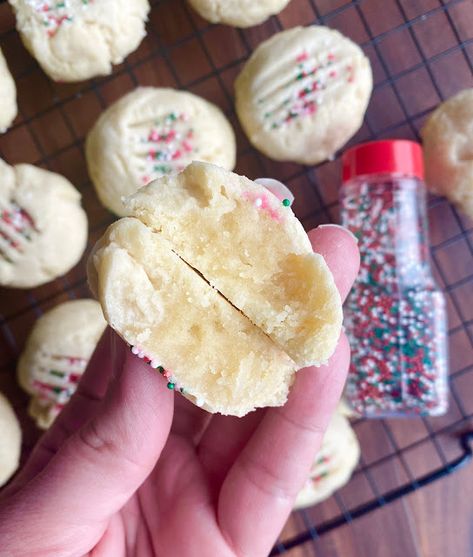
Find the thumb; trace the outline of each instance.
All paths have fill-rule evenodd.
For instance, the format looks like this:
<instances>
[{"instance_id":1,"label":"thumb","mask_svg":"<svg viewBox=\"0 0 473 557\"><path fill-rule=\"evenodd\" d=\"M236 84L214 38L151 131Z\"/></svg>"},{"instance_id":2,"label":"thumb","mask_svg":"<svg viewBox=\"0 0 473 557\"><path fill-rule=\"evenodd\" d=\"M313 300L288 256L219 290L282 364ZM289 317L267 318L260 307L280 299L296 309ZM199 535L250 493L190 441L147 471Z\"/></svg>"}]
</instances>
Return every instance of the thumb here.
<instances>
[{"instance_id":1,"label":"thumb","mask_svg":"<svg viewBox=\"0 0 473 557\"><path fill-rule=\"evenodd\" d=\"M68 439L42 472L0 508L0 537L2 545L11 538L12 547L18 547L18 532L12 532L8 525L22 523L21 534L25 535L25 527L32 530L27 535L29 545L40 547L46 543L61 544L61 540L74 547L78 554L87 552L98 540L111 516L121 509L150 473L159 457L168 437L173 413L173 396L158 373L127 351L121 372L112 383L106 396L96 415ZM75 525L80 540L72 540ZM25 510L29 519L25 525Z\"/></svg>"}]
</instances>

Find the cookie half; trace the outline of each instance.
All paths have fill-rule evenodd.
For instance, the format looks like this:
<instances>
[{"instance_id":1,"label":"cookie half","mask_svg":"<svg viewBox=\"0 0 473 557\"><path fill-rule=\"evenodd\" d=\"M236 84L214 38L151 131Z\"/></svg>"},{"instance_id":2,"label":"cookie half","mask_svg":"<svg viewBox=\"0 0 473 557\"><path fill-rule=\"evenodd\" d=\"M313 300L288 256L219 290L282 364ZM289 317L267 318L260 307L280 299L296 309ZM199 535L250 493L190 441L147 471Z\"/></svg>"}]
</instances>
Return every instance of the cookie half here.
<instances>
[{"instance_id":1,"label":"cookie half","mask_svg":"<svg viewBox=\"0 0 473 557\"><path fill-rule=\"evenodd\" d=\"M88 227L86 214L80 203L81 195L67 179L60 175L28 164L20 164L12 167L0 159L0 285L9 287L28 288L38 286L66 273L78 262L86 246Z\"/></svg>"},{"instance_id":2,"label":"cookie half","mask_svg":"<svg viewBox=\"0 0 473 557\"><path fill-rule=\"evenodd\" d=\"M230 170L235 166L236 149L235 138L231 125L218 107L200 97L187 92L166 88L141 87L126 95L111 106L102 114L88 135L86 145L86 155L89 172L101 202L116 215L125 216L126 212L121 199L131 194L143 185L161 176L179 172L194 160L208 161Z\"/></svg>"},{"instance_id":3,"label":"cookie half","mask_svg":"<svg viewBox=\"0 0 473 557\"><path fill-rule=\"evenodd\" d=\"M309 26L290 29L276 34L256 48L235 82L236 108L241 123L248 137L255 147L268 156L276 160L294 161L305 164L315 164L333 156L360 128L372 89L372 74L369 60L357 45L337 31L321 26Z\"/></svg>"},{"instance_id":4,"label":"cookie half","mask_svg":"<svg viewBox=\"0 0 473 557\"><path fill-rule=\"evenodd\" d=\"M342 321L341 300L332 275L322 256L314 253L306 233L290 207L262 186L243 177L209 164L194 162L178 175L164 177L148 185L126 200L126 207L131 213L170 242L173 250L268 336L301 367L326 363L335 349L340 333Z\"/></svg>"},{"instance_id":5,"label":"cookie half","mask_svg":"<svg viewBox=\"0 0 473 557\"><path fill-rule=\"evenodd\" d=\"M9 0L10 5L14 8L17 28L26 47L36 59L43 69L53 80L70 82L84 80L95 76L111 74L113 64L120 64L127 55L136 49L145 35L145 24L149 10L148 0Z\"/></svg>"},{"instance_id":6,"label":"cookie half","mask_svg":"<svg viewBox=\"0 0 473 557\"><path fill-rule=\"evenodd\" d=\"M38 426L44 429L48 428L73 395L92 354L106 326L100 305L96 300L88 299L84 300L72 300L58 305L40 317L32 329L18 363L17 372L19 383L32 397L29 407L29 413L35 420Z\"/></svg>"},{"instance_id":7,"label":"cookie half","mask_svg":"<svg viewBox=\"0 0 473 557\"><path fill-rule=\"evenodd\" d=\"M0 393L0 486L6 483L16 470L19 464L21 447L21 429L17 418L8 400Z\"/></svg>"},{"instance_id":8,"label":"cookie half","mask_svg":"<svg viewBox=\"0 0 473 557\"><path fill-rule=\"evenodd\" d=\"M88 273L90 286L100 301L107 321L133 348L134 352L165 376L169 388L180 392L198 405L212 412L241 416L256 408L281 405L285 402L297 365L258 328L228 302L197 273L173 251L163 235L153 230L135 218L124 218L110 226L95 248L89 260Z\"/></svg>"},{"instance_id":9,"label":"cookie half","mask_svg":"<svg viewBox=\"0 0 473 557\"><path fill-rule=\"evenodd\" d=\"M355 433L346 417L337 412L333 416L324 437L323 444L312 465L309 478L297 497L294 509L298 509L311 506L329 497L348 482L359 460L360 454L360 447Z\"/></svg>"}]
</instances>

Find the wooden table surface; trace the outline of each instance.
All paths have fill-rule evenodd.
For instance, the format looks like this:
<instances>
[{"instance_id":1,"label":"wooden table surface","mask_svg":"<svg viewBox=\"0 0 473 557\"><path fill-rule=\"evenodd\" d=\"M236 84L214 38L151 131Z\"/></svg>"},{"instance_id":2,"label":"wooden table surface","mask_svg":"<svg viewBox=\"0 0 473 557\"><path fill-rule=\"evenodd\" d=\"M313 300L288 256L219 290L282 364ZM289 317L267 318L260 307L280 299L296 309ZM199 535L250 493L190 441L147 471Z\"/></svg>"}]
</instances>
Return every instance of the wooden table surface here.
<instances>
[{"instance_id":1,"label":"wooden table surface","mask_svg":"<svg viewBox=\"0 0 473 557\"><path fill-rule=\"evenodd\" d=\"M473 553L473 467L470 466L452 476L438 482L352 523L320 537L317 541L295 549L287 553L290 557L306 557L310 556L325 557L471 557Z\"/></svg>"},{"instance_id":2,"label":"wooden table surface","mask_svg":"<svg viewBox=\"0 0 473 557\"><path fill-rule=\"evenodd\" d=\"M211 26L195 15L182 0L153 0L147 35L140 47L107 77L76 84L61 84L50 82L21 44L9 6L0 0L0 44L17 83L20 113L11 129L0 137L0 156L10 163L28 162L64 174L81 192L90 223L88 251L113 217L99 204L86 171L83 150L84 137L102 110L137 85L167 86L187 89L218 104L227 114L236 131L238 146L237 172L253 177L270 176L284 180L296 195L294 210L307 229L338 219L339 157L313 168L270 161L251 148L238 124L233 107L233 82L245 59L257 44L282 28L318 22L337 29L361 45L372 64L375 85L365 122L350 144L378 137L418 138L418 130L431 110L444 99L473 84L473 1L465 0L293 0L279 16L245 32L222 26ZM354 426L362 447L362 462L350 483L329 500L302 513L293 513L281 536L283 540L318 525L453 461L460 453L455 433L469 428L473 410L473 223L444 200L431 198L429 206L433 271L448 300L451 392L449 414L438 419L358 421ZM417 492L289 552L291 556L348 557L467 557L473 555L473 464ZM24 434L23 459L29 452L40 434L27 414L28 399L15 381L15 364L33 322L46 310L66 299L89 296L85 281L84 264L88 253L68 275L44 286L28 291L0 289L0 390L10 398L21 421Z\"/></svg>"}]
</instances>

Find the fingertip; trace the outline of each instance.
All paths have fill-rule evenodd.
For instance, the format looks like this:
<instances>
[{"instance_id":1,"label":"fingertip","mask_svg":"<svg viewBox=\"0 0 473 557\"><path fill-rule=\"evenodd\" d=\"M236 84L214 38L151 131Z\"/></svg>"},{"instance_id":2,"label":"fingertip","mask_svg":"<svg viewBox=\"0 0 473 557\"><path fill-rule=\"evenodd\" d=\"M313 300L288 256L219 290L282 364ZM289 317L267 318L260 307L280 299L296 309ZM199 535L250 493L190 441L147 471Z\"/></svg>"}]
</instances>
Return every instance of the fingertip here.
<instances>
[{"instance_id":1,"label":"fingertip","mask_svg":"<svg viewBox=\"0 0 473 557\"><path fill-rule=\"evenodd\" d=\"M343 301L346 298L358 273L360 262L360 256L356 237L348 230L338 225L332 224L327 225L322 225L308 232L308 236L311 242L314 251L323 256L329 267L333 275Z\"/></svg>"},{"instance_id":2,"label":"fingertip","mask_svg":"<svg viewBox=\"0 0 473 557\"><path fill-rule=\"evenodd\" d=\"M327 232L331 235L334 235L334 237L346 238L348 237L357 247L359 242L357 237L347 228L341 225L333 223L329 223L327 224L323 224L318 226L317 228L313 229L309 232L309 235L318 231L324 231L326 234Z\"/></svg>"}]
</instances>

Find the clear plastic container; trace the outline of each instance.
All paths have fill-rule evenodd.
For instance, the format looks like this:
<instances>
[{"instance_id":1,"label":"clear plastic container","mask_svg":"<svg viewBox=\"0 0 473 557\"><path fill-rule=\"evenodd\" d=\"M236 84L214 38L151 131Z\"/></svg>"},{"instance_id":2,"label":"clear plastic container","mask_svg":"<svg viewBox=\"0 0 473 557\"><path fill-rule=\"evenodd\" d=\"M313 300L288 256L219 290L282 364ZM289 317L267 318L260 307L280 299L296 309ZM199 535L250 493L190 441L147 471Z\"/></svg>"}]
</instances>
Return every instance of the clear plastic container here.
<instances>
[{"instance_id":1,"label":"clear plastic container","mask_svg":"<svg viewBox=\"0 0 473 557\"><path fill-rule=\"evenodd\" d=\"M344 156L344 178L341 190L341 223L354 233L359 242L361 263L359 275L345 305L345 328L351 344L352 360L345 393L347 401L356 413L368 417L422 415L436 416L446 412L448 399L447 380L447 323L444 297L432 278L429 257L428 228L426 213L426 190L423 181L422 149L416 142L395 140L375 142L360 145L348 151Z\"/></svg>"}]
</instances>

